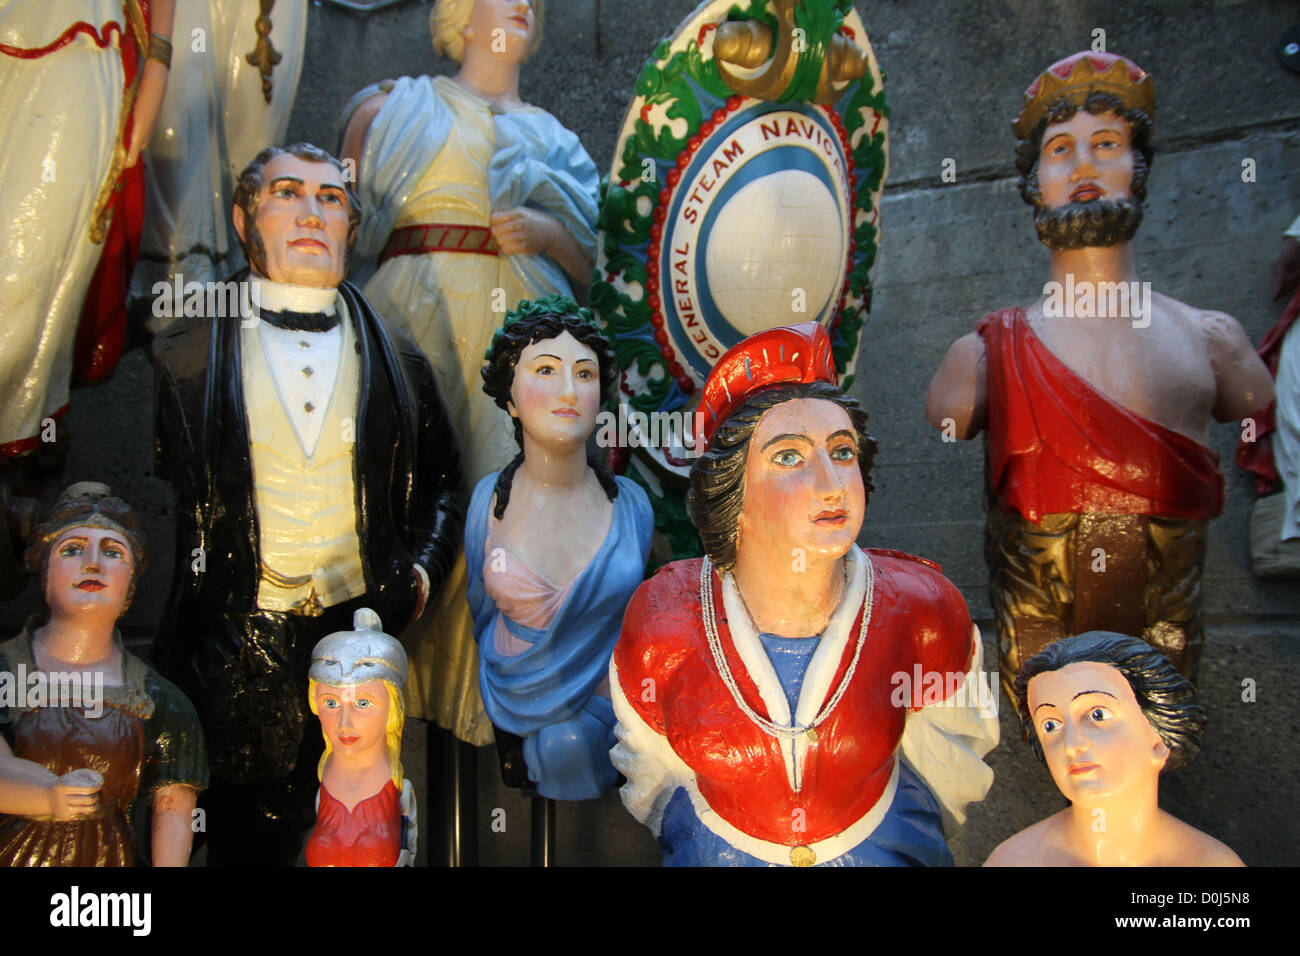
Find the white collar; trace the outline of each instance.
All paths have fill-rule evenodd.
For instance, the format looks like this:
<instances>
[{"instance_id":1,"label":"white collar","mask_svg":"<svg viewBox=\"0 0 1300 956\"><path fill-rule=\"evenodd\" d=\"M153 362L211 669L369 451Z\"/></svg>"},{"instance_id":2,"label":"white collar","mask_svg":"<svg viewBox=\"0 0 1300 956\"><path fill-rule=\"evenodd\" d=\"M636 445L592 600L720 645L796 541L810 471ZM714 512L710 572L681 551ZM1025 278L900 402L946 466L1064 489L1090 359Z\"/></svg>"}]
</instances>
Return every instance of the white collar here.
<instances>
[{"instance_id":1,"label":"white collar","mask_svg":"<svg viewBox=\"0 0 1300 956\"><path fill-rule=\"evenodd\" d=\"M805 674L797 704L794 723L805 727L814 720L832 690L831 684L850 640L857 638L853 626L862 610L866 593L869 558L854 544L845 557L845 586ZM722 576L723 603L732 642L745 668L756 685L769 717L775 724L790 725L791 719L787 697L746 609L732 575L728 572ZM801 734L792 741L778 736L792 790L798 793L802 784L802 771L808 748L807 737Z\"/></svg>"},{"instance_id":2,"label":"white collar","mask_svg":"<svg viewBox=\"0 0 1300 956\"><path fill-rule=\"evenodd\" d=\"M276 312L289 311L303 313L334 313L338 296L338 287L319 288L276 282L266 278L253 275L250 281L250 292L252 304L259 311L263 308Z\"/></svg>"}]
</instances>

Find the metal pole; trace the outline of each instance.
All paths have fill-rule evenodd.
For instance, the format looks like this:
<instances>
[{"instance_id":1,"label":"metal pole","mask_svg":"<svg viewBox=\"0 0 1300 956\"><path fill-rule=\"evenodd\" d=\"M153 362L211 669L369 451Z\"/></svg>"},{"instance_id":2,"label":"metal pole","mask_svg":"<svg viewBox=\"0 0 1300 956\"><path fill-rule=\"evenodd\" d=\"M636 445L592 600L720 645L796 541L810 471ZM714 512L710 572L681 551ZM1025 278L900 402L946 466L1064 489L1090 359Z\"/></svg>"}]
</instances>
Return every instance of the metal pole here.
<instances>
[{"instance_id":1,"label":"metal pole","mask_svg":"<svg viewBox=\"0 0 1300 956\"><path fill-rule=\"evenodd\" d=\"M428 864L434 867L457 866L455 816L448 778L449 772L454 772L454 767L449 767L446 751L448 734L431 721L426 723L426 786L428 842Z\"/></svg>"},{"instance_id":2,"label":"metal pole","mask_svg":"<svg viewBox=\"0 0 1300 956\"><path fill-rule=\"evenodd\" d=\"M477 757L476 748L455 738L452 733L429 721L427 725L427 787L429 842L429 866L477 866Z\"/></svg>"},{"instance_id":3,"label":"metal pole","mask_svg":"<svg viewBox=\"0 0 1300 956\"><path fill-rule=\"evenodd\" d=\"M531 800L531 845L532 867L549 867L554 865L555 850L556 804L554 800L535 795Z\"/></svg>"},{"instance_id":4,"label":"metal pole","mask_svg":"<svg viewBox=\"0 0 1300 956\"><path fill-rule=\"evenodd\" d=\"M456 777L458 797L456 811L458 841L458 866L478 867L478 832L477 828L478 814L477 764L478 748L461 740L453 738L455 746Z\"/></svg>"}]
</instances>

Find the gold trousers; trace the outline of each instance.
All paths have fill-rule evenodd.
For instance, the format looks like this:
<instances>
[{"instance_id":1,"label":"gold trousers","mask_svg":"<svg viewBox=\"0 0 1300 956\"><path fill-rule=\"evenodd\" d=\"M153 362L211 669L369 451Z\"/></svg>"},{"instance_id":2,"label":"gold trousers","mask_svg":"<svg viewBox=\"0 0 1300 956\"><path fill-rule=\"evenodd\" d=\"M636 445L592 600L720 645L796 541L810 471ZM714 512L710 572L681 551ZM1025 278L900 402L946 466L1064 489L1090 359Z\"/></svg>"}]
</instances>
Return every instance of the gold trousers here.
<instances>
[{"instance_id":1,"label":"gold trousers","mask_svg":"<svg viewBox=\"0 0 1300 956\"><path fill-rule=\"evenodd\" d=\"M1005 514L991 493L986 500L985 555L989 570L990 596L998 630L1001 679L1008 700L1014 702L1013 682L1023 662L1055 641L1091 630L1107 630L1140 637L1167 656L1183 674L1194 681L1204 637L1202 586L1207 536L1207 522L1136 515L1049 513L1037 525L1016 513Z\"/></svg>"}]
</instances>

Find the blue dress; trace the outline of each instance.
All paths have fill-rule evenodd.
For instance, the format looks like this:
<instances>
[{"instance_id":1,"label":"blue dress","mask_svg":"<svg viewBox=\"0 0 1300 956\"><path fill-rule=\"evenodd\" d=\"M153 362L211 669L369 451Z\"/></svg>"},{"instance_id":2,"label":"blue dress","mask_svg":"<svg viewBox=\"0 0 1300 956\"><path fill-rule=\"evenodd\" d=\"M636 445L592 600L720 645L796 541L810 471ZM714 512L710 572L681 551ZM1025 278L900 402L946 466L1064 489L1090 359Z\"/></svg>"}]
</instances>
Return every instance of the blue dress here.
<instances>
[{"instance_id":1,"label":"blue dress","mask_svg":"<svg viewBox=\"0 0 1300 956\"><path fill-rule=\"evenodd\" d=\"M653 530L653 514L644 491L630 480L619 477L610 530L595 557L569 586L567 599L544 629L530 628L506 616L486 590L483 573L491 505L497 477L495 472L478 482L468 511L465 543L469 578L468 599L480 655L479 682L486 712L494 725L522 738L529 777L541 795L554 799L573 800L594 798L613 787L619 777L608 756L614 744L615 716L609 698L594 692L606 677L627 604L643 578ZM494 636L500 621L514 639L532 646L514 655L499 653Z\"/></svg>"}]
</instances>

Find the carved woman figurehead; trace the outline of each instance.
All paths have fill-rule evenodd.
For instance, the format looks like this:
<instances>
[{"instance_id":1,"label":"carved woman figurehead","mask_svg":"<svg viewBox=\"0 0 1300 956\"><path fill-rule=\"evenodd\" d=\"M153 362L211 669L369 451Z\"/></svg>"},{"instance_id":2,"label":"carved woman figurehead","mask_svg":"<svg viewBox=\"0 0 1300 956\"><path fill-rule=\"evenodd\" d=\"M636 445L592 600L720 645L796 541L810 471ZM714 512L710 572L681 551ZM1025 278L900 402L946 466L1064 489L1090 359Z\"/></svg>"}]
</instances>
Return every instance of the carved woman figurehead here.
<instances>
[{"instance_id":1,"label":"carved woman figurehead","mask_svg":"<svg viewBox=\"0 0 1300 956\"><path fill-rule=\"evenodd\" d=\"M317 771L321 778L333 754L338 753L354 761L376 756L381 749L385 752L391 778L399 793L402 788L401 739L404 722L403 692L408 671L407 658L399 641L383 632L379 616L372 610L364 608L354 613L354 630L337 632L322 639L313 650L309 674L308 697L310 710L320 718L326 746Z\"/></svg>"},{"instance_id":2,"label":"carved woman figurehead","mask_svg":"<svg viewBox=\"0 0 1300 956\"><path fill-rule=\"evenodd\" d=\"M1190 762L1198 750L1207 715L1197 703L1195 688L1164 655L1139 638L1106 631L1091 631L1053 643L1025 663L1013 683L1021 719L1033 750L1049 769L1058 788L1071 805L1009 837L992 852L985 866L1242 866L1242 861L1229 847L1161 810L1158 802L1160 774Z\"/></svg>"},{"instance_id":3,"label":"carved woman figurehead","mask_svg":"<svg viewBox=\"0 0 1300 956\"><path fill-rule=\"evenodd\" d=\"M866 500L872 490L870 472L877 444L866 432L867 415L858 402L839 389L826 330L815 322L798 326L772 329L753 335L721 358L705 384L701 405L707 449L692 465L687 505L711 561L721 572L733 569L743 550L753 554L759 546L776 561L790 565L792 548L801 548L841 556L852 545L860 529Z\"/></svg>"},{"instance_id":4,"label":"carved woman figurehead","mask_svg":"<svg viewBox=\"0 0 1300 956\"><path fill-rule=\"evenodd\" d=\"M51 616L96 614L111 622L119 618L130 605L139 578L148 563L144 533L130 505L113 494L108 486L97 482L80 482L67 487L44 521L36 528L24 556L28 571L39 578Z\"/></svg>"},{"instance_id":5,"label":"carved woman figurehead","mask_svg":"<svg viewBox=\"0 0 1300 956\"><path fill-rule=\"evenodd\" d=\"M1060 790L1069 798L1099 799L1137 783L1153 784L1161 772L1188 764L1197 752L1208 715L1196 702L1196 689L1163 654L1141 639L1112 632L1092 631L1051 644L1025 663L1014 684L1022 722L1033 750L1049 769Z\"/></svg>"},{"instance_id":6,"label":"carved woman figurehead","mask_svg":"<svg viewBox=\"0 0 1300 956\"><path fill-rule=\"evenodd\" d=\"M484 392L511 416L520 453L501 473L497 481L495 515L499 519L504 516L514 476L530 449L539 454L562 451L585 442L595 427L597 410L613 397L618 382L619 368L607 339L594 324L591 312L560 293L532 301L524 300L511 310L489 349L481 370ZM617 485L608 466L596 458L588 459L611 502L617 495Z\"/></svg>"},{"instance_id":7,"label":"carved woman figurehead","mask_svg":"<svg viewBox=\"0 0 1300 956\"><path fill-rule=\"evenodd\" d=\"M410 782L402 778L401 743L404 721L403 693L409 669L401 643L383 631L379 615L367 607L354 611L353 630L332 633L314 646L309 672L308 705L319 718L326 745L317 770L321 785L317 800L317 820L306 847L307 866L412 866L416 849L416 807Z\"/></svg>"},{"instance_id":8,"label":"carved woman figurehead","mask_svg":"<svg viewBox=\"0 0 1300 956\"><path fill-rule=\"evenodd\" d=\"M430 15L430 29L435 53L447 56L458 63L464 62L466 46L476 46L487 52L511 56L520 64L541 46L544 20L544 0L436 0Z\"/></svg>"}]
</instances>

